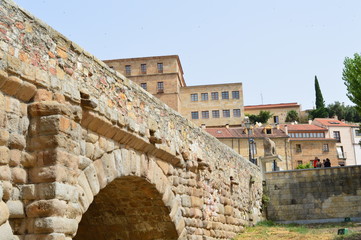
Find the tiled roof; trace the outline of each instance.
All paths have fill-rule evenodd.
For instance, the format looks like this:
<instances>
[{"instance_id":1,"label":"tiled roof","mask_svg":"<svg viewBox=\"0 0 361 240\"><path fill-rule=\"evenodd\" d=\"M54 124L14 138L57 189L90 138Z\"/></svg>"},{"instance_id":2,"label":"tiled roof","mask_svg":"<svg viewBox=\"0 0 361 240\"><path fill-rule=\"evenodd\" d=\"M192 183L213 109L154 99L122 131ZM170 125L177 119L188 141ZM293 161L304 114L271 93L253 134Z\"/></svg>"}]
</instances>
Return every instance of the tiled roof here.
<instances>
[{"instance_id":1,"label":"tiled roof","mask_svg":"<svg viewBox=\"0 0 361 240\"><path fill-rule=\"evenodd\" d=\"M247 132L243 126L243 128L239 127L235 128L217 127L214 127L210 128L206 128L205 131L206 131L213 136L217 138L248 138L248 136ZM263 132L264 128L262 127L258 127L260 128L252 128L253 134L250 134L250 137L255 138L262 138L266 137L273 138L287 138L288 136L281 129L273 128L272 129L272 134L267 134Z\"/></svg>"},{"instance_id":2,"label":"tiled roof","mask_svg":"<svg viewBox=\"0 0 361 240\"><path fill-rule=\"evenodd\" d=\"M290 141L336 141L336 139L334 138L290 138Z\"/></svg>"},{"instance_id":3,"label":"tiled roof","mask_svg":"<svg viewBox=\"0 0 361 240\"><path fill-rule=\"evenodd\" d=\"M336 119L332 118L316 118L315 117L314 122L317 122L325 126L342 127L349 127L350 125Z\"/></svg>"},{"instance_id":4,"label":"tiled roof","mask_svg":"<svg viewBox=\"0 0 361 240\"><path fill-rule=\"evenodd\" d=\"M264 109L271 108L281 108L296 107L300 107L300 105L296 102L292 102L294 103L284 103L274 104L256 105L252 105L244 106L245 111L248 110Z\"/></svg>"},{"instance_id":5,"label":"tiled roof","mask_svg":"<svg viewBox=\"0 0 361 240\"><path fill-rule=\"evenodd\" d=\"M327 129L322 127L311 124L293 124L295 125L289 124L282 124L284 125L280 125L281 129L285 130L285 126L287 126L288 130L288 132L301 131L327 131Z\"/></svg>"}]
</instances>

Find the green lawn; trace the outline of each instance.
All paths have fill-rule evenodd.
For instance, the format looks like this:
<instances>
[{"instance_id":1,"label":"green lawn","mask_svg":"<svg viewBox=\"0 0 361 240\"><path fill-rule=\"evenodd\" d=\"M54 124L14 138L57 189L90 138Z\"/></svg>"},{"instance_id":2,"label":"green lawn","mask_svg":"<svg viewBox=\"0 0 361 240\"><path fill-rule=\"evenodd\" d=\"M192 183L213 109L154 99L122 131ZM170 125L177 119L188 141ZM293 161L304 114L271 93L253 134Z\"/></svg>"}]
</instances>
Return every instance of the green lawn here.
<instances>
[{"instance_id":1,"label":"green lawn","mask_svg":"<svg viewBox=\"0 0 361 240\"><path fill-rule=\"evenodd\" d=\"M233 240L242 240L246 239L251 240L258 240L262 239L273 240L288 240L290 239L299 240L357 240L361 239L361 225L356 223L338 223L316 224L301 225L293 224L277 224L271 221L264 221L259 223L253 227L247 227L244 233L238 234L240 235ZM349 233L345 235L337 235L338 229L342 229L347 228Z\"/></svg>"}]
</instances>

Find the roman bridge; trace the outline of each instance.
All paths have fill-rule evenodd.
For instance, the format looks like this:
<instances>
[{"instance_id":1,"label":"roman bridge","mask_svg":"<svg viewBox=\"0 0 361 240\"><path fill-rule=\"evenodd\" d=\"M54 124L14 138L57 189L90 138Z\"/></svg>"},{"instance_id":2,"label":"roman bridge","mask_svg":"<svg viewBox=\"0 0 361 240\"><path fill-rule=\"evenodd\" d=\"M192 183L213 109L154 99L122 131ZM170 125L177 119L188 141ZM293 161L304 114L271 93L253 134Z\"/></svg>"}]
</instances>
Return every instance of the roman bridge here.
<instances>
[{"instance_id":1,"label":"roman bridge","mask_svg":"<svg viewBox=\"0 0 361 240\"><path fill-rule=\"evenodd\" d=\"M2 240L18 239L23 240L117 239L126 240L169 239L231 239L246 226L259 220L261 215L262 179L259 169L168 107L125 77L111 69L102 62L9 0L0 0L0 11L0 235Z\"/></svg>"}]
</instances>

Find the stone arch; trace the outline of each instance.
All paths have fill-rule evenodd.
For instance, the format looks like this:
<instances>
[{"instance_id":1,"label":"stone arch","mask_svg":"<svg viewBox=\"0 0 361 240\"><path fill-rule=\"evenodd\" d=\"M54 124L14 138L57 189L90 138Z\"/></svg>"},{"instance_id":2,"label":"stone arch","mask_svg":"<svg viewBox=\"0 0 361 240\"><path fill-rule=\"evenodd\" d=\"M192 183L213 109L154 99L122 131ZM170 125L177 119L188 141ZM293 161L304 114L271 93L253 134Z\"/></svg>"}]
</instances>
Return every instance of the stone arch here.
<instances>
[{"instance_id":1,"label":"stone arch","mask_svg":"<svg viewBox=\"0 0 361 240\"><path fill-rule=\"evenodd\" d=\"M171 189L171 184L166 176L156 162L156 158L147 156L139 152L133 150L123 149L119 149L105 155L100 159L93 162L83 170L78 179L79 202L82 210L78 218L79 224L77 233L74 238L79 240L88 239L130 239L180 239L186 232L183 218L181 212L180 201L174 194Z\"/></svg>"}]
</instances>

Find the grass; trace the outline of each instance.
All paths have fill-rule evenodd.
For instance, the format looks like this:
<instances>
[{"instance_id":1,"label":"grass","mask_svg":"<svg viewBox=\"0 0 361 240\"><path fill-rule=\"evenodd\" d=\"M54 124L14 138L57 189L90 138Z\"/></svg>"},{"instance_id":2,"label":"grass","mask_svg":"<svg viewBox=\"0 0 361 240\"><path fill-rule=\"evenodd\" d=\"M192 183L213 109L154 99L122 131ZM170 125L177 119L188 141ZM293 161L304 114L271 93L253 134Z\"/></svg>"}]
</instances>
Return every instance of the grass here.
<instances>
[{"instance_id":1,"label":"grass","mask_svg":"<svg viewBox=\"0 0 361 240\"><path fill-rule=\"evenodd\" d=\"M354 223L338 223L316 224L301 225L295 224L278 224L271 221L262 221L255 226L246 228L244 233L242 233L233 240L241 240L245 239L252 240L258 240L262 239L273 240L284 240L288 239L301 240L357 240L361 239L361 225ZM338 229L342 228L348 228L348 234L344 235L337 235Z\"/></svg>"}]
</instances>

